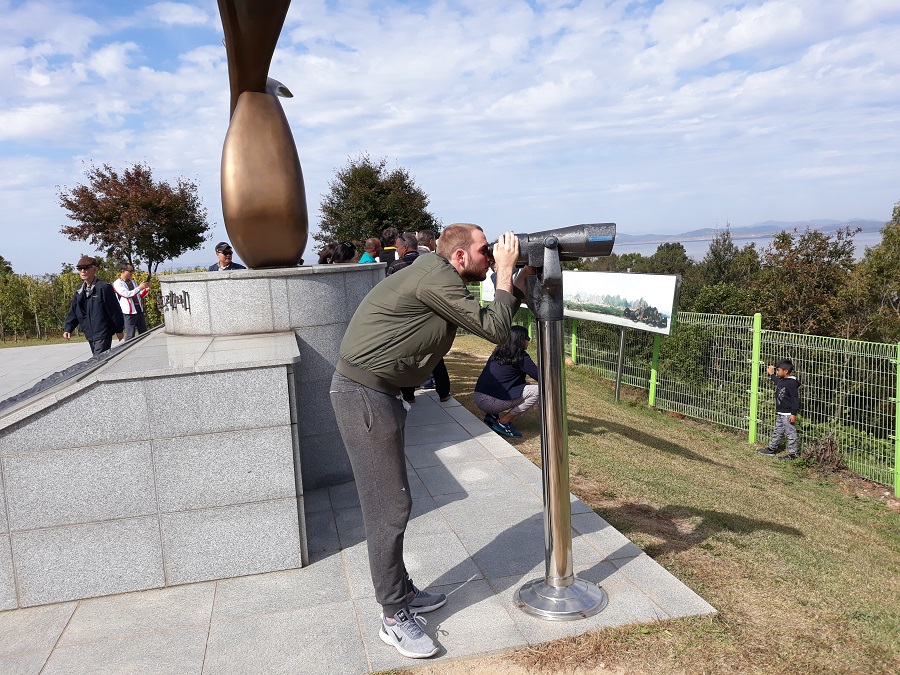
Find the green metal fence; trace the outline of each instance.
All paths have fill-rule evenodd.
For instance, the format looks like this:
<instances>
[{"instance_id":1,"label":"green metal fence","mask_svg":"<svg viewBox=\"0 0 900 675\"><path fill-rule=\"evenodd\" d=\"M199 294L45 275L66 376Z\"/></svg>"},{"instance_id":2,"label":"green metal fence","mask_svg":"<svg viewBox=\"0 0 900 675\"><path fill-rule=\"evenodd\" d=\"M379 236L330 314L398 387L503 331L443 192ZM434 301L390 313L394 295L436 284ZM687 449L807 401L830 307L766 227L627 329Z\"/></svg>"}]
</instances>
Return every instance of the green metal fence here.
<instances>
[{"instance_id":1,"label":"green metal fence","mask_svg":"<svg viewBox=\"0 0 900 675\"><path fill-rule=\"evenodd\" d=\"M895 455L897 403L897 345L857 341L773 331L761 331L761 362L771 364L782 358L789 358L794 364L796 374L801 383L801 411L799 426L801 443L818 440L830 432L836 440L846 462L851 470L879 483L895 485ZM774 403L764 384L769 376L763 375L757 424L760 435L771 429L774 422Z\"/></svg>"},{"instance_id":2,"label":"green metal fence","mask_svg":"<svg viewBox=\"0 0 900 675\"><path fill-rule=\"evenodd\" d=\"M677 322L670 336L662 338L659 356L659 371L655 403L657 407L741 430L749 429L749 397L752 371L750 361L753 333L753 317L722 315L708 315L682 312L677 315Z\"/></svg>"},{"instance_id":3,"label":"green metal fence","mask_svg":"<svg viewBox=\"0 0 900 675\"><path fill-rule=\"evenodd\" d=\"M751 443L766 439L774 427L774 394L765 367L785 357L792 360L801 383L801 413L798 424L802 443L815 441L832 433L850 469L867 478L893 487L900 497L900 448L896 432L900 423L898 361L898 345L893 345L762 330L760 317L703 314L680 312L670 335L661 339L643 331L626 330L624 384L647 389L651 405L746 432ZM567 319L567 354L579 365L591 368L607 379L615 380L620 328L612 325Z\"/></svg>"},{"instance_id":4,"label":"green metal fence","mask_svg":"<svg viewBox=\"0 0 900 675\"><path fill-rule=\"evenodd\" d=\"M661 338L645 331L626 329L623 384L648 390L650 405L747 432L749 443L764 442L774 428L774 390L764 368L785 357L793 361L801 387L801 410L798 423L801 444L815 441L832 433L849 468L865 478L894 487L895 494L900 497L900 441L896 438L900 422L900 354L896 345L763 330L760 314L752 317L679 312L670 335ZM605 323L566 319L566 355L578 365L592 369L606 379L615 381L621 328ZM523 307L514 319L517 324L531 326L532 315Z\"/></svg>"}]
</instances>

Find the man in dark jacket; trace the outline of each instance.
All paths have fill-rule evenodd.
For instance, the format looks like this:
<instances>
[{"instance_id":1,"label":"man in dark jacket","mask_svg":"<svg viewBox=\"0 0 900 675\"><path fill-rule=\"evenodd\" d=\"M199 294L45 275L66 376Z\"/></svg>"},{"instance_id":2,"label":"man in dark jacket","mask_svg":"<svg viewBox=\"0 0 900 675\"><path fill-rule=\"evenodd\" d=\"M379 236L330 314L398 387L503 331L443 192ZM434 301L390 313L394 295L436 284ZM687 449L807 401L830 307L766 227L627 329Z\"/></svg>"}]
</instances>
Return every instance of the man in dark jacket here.
<instances>
[{"instance_id":1,"label":"man in dark jacket","mask_svg":"<svg viewBox=\"0 0 900 675\"><path fill-rule=\"evenodd\" d=\"M415 615L442 607L447 596L418 589L409 577L403 559L404 534L412 507L404 453L404 431L407 409L400 396L402 387L413 387L422 382L451 348L458 326L495 343L504 342L523 295L526 277L535 271L527 266L513 283L519 243L513 232L504 233L492 250L497 262L497 290L494 301L483 309L465 284L483 280L493 259L482 228L469 224L449 225L438 241L436 254L421 255L401 273L386 277L369 292L352 317L342 342L330 392L338 427L352 466L361 505L376 601L383 607L379 638L409 658L428 658L438 652L438 646L420 627Z\"/></svg>"},{"instance_id":2,"label":"man in dark jacket","mask_svg":"<svg viewBox=\"0 0 900 675\"><path fill-rule=\"evenodd\" d=\"M219 262L213 264L209 267L209 271L225 271L246 269L246 267L238 263L233 262L233 250L231 246L228 242L220 242L216 245L215 250Z\"/></svg>"},{"instance_id":3,"label":"man in dark jacket","mask_svg":"<svg viewBox=\"0 0 900 675\"><path fill-rule=\"evenodd\" d=\"M94 258L85 256L78 261L76 268L83 283L73 297L68 314L65 320L63 337L68 340L75 328L79 326L86 337L94 356L111 349L112 336L115 332L120 342L123 338L124 318L116 294L112 286L106 282L96 278L98 267Z\"/></svg>"},{"instance_id":4,"label":"man in dark jacket","mask_svg":"<svg viewBox=\"0 0 900 675\"><path fill-rule=\"evenodd\" d=\"M412 264L419 255L417 248L417 244L416 235L411 233L404 233L395 240L395 246L398 258L392 262L388 264L385 271L387 276L407 267Z\"/></svg>"}]
</instances>

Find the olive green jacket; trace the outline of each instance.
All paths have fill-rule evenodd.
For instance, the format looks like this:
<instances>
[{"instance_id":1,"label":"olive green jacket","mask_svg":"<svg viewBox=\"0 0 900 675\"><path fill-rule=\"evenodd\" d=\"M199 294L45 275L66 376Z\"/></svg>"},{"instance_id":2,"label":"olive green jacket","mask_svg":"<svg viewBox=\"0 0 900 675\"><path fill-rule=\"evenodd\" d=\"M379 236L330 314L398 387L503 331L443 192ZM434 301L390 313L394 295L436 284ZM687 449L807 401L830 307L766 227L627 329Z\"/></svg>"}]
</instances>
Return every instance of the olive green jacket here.
<instances>
[{"instance_id":1,"label":"olive green jacket","mask_svg":"<svg viewBox=\"0 0 900 675\"><path fill-rule=\"evenodd\" d=\"M512 319L519 307L521 300L505 291L497 290L494 301L484 308L468 290L454 267L446 260L433 253L421 255L408 267L382 280L365 297L350 322L341 344L336 370L346 377L373 389L392 395L399 395L401 386L416 386L425 381L438 362L451 348L458 326L495 343L503 342L507 337Z\"/></svg>"}]
</instances>

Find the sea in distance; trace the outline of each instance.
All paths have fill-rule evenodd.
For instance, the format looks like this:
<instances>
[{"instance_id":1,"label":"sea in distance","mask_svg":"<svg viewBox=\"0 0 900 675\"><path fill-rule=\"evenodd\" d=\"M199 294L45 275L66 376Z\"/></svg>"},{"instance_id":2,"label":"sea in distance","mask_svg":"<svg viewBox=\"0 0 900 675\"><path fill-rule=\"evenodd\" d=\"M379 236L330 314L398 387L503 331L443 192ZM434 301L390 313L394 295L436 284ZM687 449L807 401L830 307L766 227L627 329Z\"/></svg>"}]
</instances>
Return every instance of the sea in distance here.
<instances>
[{"instance_id":1,"label":"sea in distance","mask_svg":"<svg viewBox=\"0 0 900 675\"><path fill-rule=\"evenodd\" d=\"M663 241L632 243L616 241L612 252L620 255L630 253L639 253L646 257L652 256ZM859 232L852 237L855 245L855 258L858 260L862 258L865 252L865 248L875 246L881 242L881 232ZM704 259L712 239L692 239L678 242L683 245L688 256L698 262ZM734 244L740 248L751 242L755 242L757 250L760 253L773 242L774 237L770 236L748 238L733 238Z\"/></svg>"}]
</instances>

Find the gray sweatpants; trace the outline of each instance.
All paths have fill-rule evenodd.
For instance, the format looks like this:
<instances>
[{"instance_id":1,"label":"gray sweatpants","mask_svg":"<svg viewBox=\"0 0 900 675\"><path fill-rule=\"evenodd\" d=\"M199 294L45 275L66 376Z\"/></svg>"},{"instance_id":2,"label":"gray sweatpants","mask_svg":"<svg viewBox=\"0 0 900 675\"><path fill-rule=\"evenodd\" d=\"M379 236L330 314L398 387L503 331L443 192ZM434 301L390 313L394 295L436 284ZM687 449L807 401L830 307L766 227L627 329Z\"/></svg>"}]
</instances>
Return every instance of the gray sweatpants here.
<instances>
[{"instance_id":1,"label":"gray sweatpants","mask_svg":"<svg viewBox=\"0 0 900 675\"><path fill-rule=\"evenodd\" d=\"M367 542L370 569L377 602L382 605L385 616L390 617L406 605L406 595L413 588L403 561L404 536L412 505L404 452L404 428L407 414L402 401L395 397L366 387L335 372L330 389L330 395L340 433L349 456L359 495Z\"/></svg>"},{"instance_id":2,"label":"gray sweatpants","mask_svg":"<svg viewBox=\"0 0 900 675\"><path fill-rule=\"evenodd\" d=\"M782 414L776 414L776 422L772 437L768 445L769 450L778 451L783 436L787 436L788 448L788 453L795 456L798 455L798 436L796 426L790 423L790 415Z\"/></svg>"},{"instance_id":3,"label":"gray sweatpants","mask_svg":"<svg viewBox=\"0 0 900 675\"><path fill-rule=\"evenodd\" d=\"M527 411L540 402L540 394L539 385L535 384L526 384L520 397L509 400L498 399L479 392L474 392L474 401L477 407L485 412L498 415L508 411L517 417Z\"/></svg>"}]
</instances>

